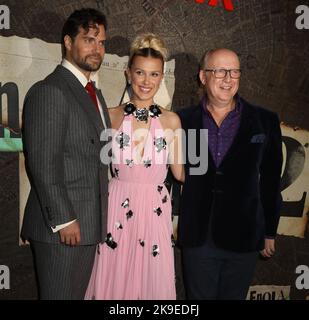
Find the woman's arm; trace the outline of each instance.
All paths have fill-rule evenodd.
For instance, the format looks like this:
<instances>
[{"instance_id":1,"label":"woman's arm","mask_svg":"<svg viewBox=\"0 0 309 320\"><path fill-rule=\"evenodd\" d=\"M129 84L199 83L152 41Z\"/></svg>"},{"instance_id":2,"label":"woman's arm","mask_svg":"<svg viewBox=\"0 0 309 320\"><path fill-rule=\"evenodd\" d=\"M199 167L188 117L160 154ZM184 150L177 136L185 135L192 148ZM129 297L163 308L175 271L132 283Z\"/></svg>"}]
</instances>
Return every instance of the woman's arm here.
<instances>
[{"instance_id":1,"label":"woman's arm","mask_svg":"<svg viewBox=\"0 0 309 320\"><path fill-rule=\"evenodd\" d=\"M174 177L179 181L184 182L185 176L184 171L183 156L182 147L183 131L181 127L181 122L179 117L176 113L172 112L166 113L167 117L167 122L169 131L170 131L169 160L171 171Z\"/></svg>"}]
</instances>

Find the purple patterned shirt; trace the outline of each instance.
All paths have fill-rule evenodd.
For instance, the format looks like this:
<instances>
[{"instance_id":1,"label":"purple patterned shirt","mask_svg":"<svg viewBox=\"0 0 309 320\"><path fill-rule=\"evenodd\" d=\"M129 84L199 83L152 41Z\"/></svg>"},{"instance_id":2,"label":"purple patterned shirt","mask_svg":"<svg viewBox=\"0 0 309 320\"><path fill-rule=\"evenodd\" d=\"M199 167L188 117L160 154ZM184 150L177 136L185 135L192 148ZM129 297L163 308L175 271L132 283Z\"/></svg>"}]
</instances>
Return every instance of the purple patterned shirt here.
<instances>
[{"instance_id":1,"label":"purple patterned shirt","mask_svg":"<svg viewBox=\"0 0 309 320\"><path fill-rule=\"evenodd\" d=\"M201 104L203 108L203 128L208 130L208 142L210 151L214 161L217 168L219 167L224 157L230 148L238 130L241 116L242 106L239 96L236 96L236 105L234 109L230 112L228 114L219 127L217 125L210 112L206 109L207 103L207 99L206 95L203 99Z\"/></svg>"}]
</instances>

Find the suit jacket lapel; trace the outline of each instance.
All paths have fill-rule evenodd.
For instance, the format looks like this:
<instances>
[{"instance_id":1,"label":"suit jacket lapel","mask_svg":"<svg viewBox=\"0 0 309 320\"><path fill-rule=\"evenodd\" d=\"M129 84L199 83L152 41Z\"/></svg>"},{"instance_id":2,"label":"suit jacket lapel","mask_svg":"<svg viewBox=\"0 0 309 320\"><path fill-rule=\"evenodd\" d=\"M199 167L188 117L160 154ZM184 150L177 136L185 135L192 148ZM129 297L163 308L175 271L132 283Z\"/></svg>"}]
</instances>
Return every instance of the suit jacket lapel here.
<instances>
[{"instance_id":1,"label":"suit jacket lapel","mask_svg":"<svg viewBox=\"0 0 309 320\"><path fill-rule=\"evenodd\" d=\"M94 126L99 137L101 133L104 128L102 120L91 99L87 93L85 89L76 77L68 70L61 66L56 67L56 71L60 72L62 77L65 79L70 89L71 89L76 100L85 112L90 121Z\"/></svg>"},{"instance_id":2,"label":"suit jacket lapel","mask_svg":"<svg viewBox=\"0 0 309 320\"><path fill-rule=\"evenodd\" d=\"M101 90L96 88L96 94L99 100L102 107L103 114L107 128L111 128L111 124L109 115L105 100L102 94Z\"/></svg>"}]
</instances>

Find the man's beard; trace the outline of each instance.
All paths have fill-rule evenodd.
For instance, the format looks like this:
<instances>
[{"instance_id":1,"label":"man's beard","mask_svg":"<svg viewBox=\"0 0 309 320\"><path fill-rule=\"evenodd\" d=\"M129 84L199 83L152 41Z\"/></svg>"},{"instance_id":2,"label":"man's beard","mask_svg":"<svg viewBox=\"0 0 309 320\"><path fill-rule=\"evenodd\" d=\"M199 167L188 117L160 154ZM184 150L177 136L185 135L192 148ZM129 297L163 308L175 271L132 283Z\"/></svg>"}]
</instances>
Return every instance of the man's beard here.
<instances>
[{"instance_id":1,"label":"man's beard","mask_svg":"<svg viewBox=\"0 0 309 320\"><path fill-rule=\"evenodd\" d=\"M102 59L100 56L100 62L94 63L91 64L87 62L87 59L92 56L87 56L82 60L76 61L77 66L83 70L91 72L95 72L95 71L99 70L100 67L102 63Z\"/></svg>"}]
</instances>

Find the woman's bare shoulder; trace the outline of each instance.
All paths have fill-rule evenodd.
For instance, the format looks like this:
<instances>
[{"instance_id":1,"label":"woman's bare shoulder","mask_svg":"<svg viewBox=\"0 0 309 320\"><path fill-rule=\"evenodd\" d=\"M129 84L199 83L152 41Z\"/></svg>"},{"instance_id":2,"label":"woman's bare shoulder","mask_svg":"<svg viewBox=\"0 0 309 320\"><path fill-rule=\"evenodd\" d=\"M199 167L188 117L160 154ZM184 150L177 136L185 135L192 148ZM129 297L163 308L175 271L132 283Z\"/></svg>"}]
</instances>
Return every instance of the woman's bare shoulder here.
<instances>
[{"instance_id":1,"label":"woman's bare shoulder","mask_svg":"<svg viewBox=\"0 0 309 320\"><path fill-rule=\"evenodd\" d=\"M112 128L117 129L118 129L123 119L124 113L124 105L119 105L121 106L112 107L108 108L108 110L112 126Z\"/></svg>"},{"instance_id":2,"label":"woman's bare shoulder","mask_svg":"<svg viewBox=\"0 0 309 320\"><path fill-rule=\"evenodd\" d=\"M123 104L115 107L112 107L108 108L109 113L113 115L117 115L118 114L123 113L124 107L125 105Z\"/></svg>"},{"instance_id":3,"label":"woman's bare shoulder","mask_svg":"<svg viewBox=\"0 0 309 320\"><path fill-rule=\"evenodd\" d=\"M170 111L162 107L160 107L161 112L165 122L168 123L170 128L172 129L176 129L181 127L181 124L179 116L174 112L172 111Z\"/></svg>"}]
</instances>

